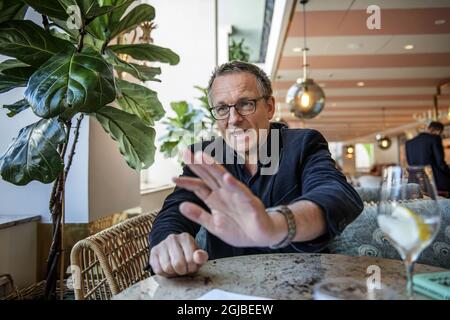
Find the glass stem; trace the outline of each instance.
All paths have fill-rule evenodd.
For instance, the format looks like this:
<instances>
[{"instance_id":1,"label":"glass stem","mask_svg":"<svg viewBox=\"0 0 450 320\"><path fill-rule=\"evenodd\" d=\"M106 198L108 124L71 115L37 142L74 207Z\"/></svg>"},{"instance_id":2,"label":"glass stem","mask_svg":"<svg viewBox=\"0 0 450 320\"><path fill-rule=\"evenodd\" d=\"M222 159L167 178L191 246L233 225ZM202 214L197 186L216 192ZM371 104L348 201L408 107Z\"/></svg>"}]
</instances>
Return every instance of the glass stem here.
<instances>
[{"instance_id":1,"label":"glass stem","mask_svg":"<svg viewBox=\"0 0 450 320\"><path fill-rule=\"evenodd\" d=\"M413 282L413 276L414 262L407 258L408 259L405 259L406 274L407 278L407 290L406 292L409 299L411 299L414 297Z\"/></svg>"}]
</instances>

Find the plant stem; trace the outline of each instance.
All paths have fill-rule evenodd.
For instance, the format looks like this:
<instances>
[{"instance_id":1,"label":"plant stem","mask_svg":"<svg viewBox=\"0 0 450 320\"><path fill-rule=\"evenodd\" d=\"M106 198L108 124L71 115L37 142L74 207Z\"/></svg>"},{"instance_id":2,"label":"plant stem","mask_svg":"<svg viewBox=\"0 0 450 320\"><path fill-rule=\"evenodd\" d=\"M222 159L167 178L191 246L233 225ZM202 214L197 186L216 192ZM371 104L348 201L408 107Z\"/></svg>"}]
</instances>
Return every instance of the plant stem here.
<instances>
[{"instance_id":1,"label":"plant stem","mask_svg":"<svg viewBox=\"0 0 450 320\"><path fill-rule=\"evenodd\" d=\"M44 297L48 300L52 300L56 299L56 290L57 274L58 270L57 266L62 254L61 224L63 205L63 197L65 186L65 172L64 168L54 183L49 202L49 207L52 218L52 241L47 261L47 266L46 283ZM58 147L58 151L64 163L64 161L70 137L71 129L71 119L65 123L66 129L66 139L64 143Z\"/></svg>"},{"instance_id":2,"label":"plant stem","mask_svg":"<svg viewBox=\"0 0 450 320\"><path fill-rule=\"evenodd\" d=\"M83 47L84 41L84 37L86 33L84 21L79 31L80 35L79 39L78 40L77 48L77 52L81 52L81 51Z\"/></svg>"},{"instance_id":3,"label":"plant stem","mask_svg":"<svg viewBox=\"0 0 450 320\"><path fill-rule=\"evenodd\" d=\"M58 177L53 184L52 192L51 193L49 203L49 210L53 217L54 213L54 206L57 199L56 194L59 189L60 181L60 176L58 176ZM67 130L66 135L66 139L65 143L59 146L58 151L64 163L65 154L67 149L67 147L69 141L70 133L71 121L69 120L66 124Z\"/></svg>"},{"instance_id":4,"label":"plant stem","mask_svg":"<svg viewBox=\"0 0 450 320\"><path fill-rule=\"evenodd\" d=\"M78 118L77 117L77 121L74 134L74 140L68 157L68 161L64 174L64 176L67 180L67 176L69 172L71 165L72 165L73 157L75 153L76 146L79 138L80 128L81 123L84 117L84 114L80 114Z\"/></svg>"},{"instance_id":5,"label":"plant stem","mask_svg":"<svg viewBox=\"0 0 450 320\"><path fill-rule=\"evenodd\" d=\"M109 43L109 39L106 39L103 44L101 48L101 53L102 55L106 53L105 52L106 48Z\"/></svg>"},{"instance_id":6,"label":"plant stem","mask_svg":"<svg viewBox=\"0 0 450 320\"><path fill-rule=\"evenodd\" d=\"M44 27L46 31L49 31L49 21L47 16L46 15L42 15L42 22Z\"/></svg>"}]
</instances>

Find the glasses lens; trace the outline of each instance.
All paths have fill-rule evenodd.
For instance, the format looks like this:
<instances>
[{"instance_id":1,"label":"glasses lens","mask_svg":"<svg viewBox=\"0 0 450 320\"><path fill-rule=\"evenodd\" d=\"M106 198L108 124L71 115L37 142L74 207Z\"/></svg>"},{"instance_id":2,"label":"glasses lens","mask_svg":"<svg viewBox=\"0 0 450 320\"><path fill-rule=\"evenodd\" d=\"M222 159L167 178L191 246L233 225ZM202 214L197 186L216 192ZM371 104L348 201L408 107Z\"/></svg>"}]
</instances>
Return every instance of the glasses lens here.
<instances>
[{"instance_id":1,"label":"glasses lens","mask_svg":"<svg viewBox=\"0 0 450 320\"><path fill-rule=\"evenodd\" d=\"M217 106L212 109L213 116L217 119L222 119L227 117L229 112L229 107L224 105L225 106Z\"/></svg>"},{"instance_id":2,"label":"glasses lens","mask_svg":"<svg viewBox=\"0 0 450 320\"><path fill-rule=\"evenodd\" d=\"M242 115L247 115L253 113L255 110L255 105L256 107L255 101L240 101L242 102L238 102L236 106L237 111Z\"/></svg>"}]
</instances>

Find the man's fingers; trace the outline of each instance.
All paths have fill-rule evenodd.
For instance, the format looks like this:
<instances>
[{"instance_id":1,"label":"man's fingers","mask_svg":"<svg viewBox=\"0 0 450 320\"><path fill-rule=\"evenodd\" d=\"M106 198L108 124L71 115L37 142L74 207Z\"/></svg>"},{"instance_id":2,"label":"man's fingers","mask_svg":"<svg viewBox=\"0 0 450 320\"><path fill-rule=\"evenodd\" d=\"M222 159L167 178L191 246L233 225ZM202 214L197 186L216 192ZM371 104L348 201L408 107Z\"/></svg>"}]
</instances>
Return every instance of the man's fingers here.
<instances>
[{"instance_id":1,"label":"man's fingers","mask_svg":"<svg viewBox=\"0 0 450 320\"><path fill-rule=\"evenodd\" d=\"M206 153L203 152L201 153L202 157L202 161L203 159L201 166L206 170L215 178L219 185L222 185L223 176L228 172L224 167L216 162L215 159L210 156Z\"/></svg>"},{"instance_id":2,"label":"man's fingers","mask_svg":"<svg viewBox=\"0 0 450 320\"><path fill-rule=\"evenodd\" d=\"M194 155L194 161L192 161L192 153L190 150L186 150L183 154L183 159L184 161L191 170L199 177L203 180L210 189L215 189L219 188L220 184L219 183L214 177L214 176L209 173L201 164L203 161L201 153Z\"/></svg>"},{"instance_id":3,"label":"man's fingers","mask_svg":"<svg viewBox=\"0 0 450 320\"><path fill-rule=\"evenodd\" d=\"M164 249L166 250L159 250L158 255L159 259L159 263L163 272L168 275L171 276L177 275L176 274L176 273L172 266L172 265L168 251L168 249Z\"/></svg>"},{"instance_id":4,"label":"man's fingers","mask_svg":"<svg viewBox=\"0 0 450 320\"><path fill-rule=\"evenodd\" d=\"M171 235L170 241L168 241L168 249L170 261L173 269L176 273L176 274L181 276L186 274L188 272L188 268L184 253L184 251L180 243L179 242L178 235Z\"/></svg>"},{"instance_id":5,"label":"man's fingers","mask_svg":"<svg viewBox=\"0 0 450 320\"><path fill-rule=\"evenodd\" d=\"M173 178L173 182L177 184L178 187L184 188L195 193L200 199L205 200L210 195L211 191L211 190L202 180L197 178L187 177L180 176L180 177Z\"/></svg>"},{"instance_id":6,"label":"man's fingers","mask_svg":"<svg viewBox=\"0 0 450 320\"><path fill-rule=\"evenodd\" d=\"M183 202L180 206L180 212L186 217L194 222L195 222L205 227L207 230L212 231L213 225L212 220L212 216L202 208L199 206L193 203L187 202Z\"/></svg>"},{"instance_id":7,"label":"man's fingers","mask_svg":"<svg viewBox=\"0 0 450 320\"><path fill-rule=\"evenodd\" d=\"M150 264L154 273L161 276L167 277L172 276L164 272L160 264L159 260L159 256L157 252L152 252L150 258Z\"/></svg>"},{"instance_id":8,"label":"man's fingers","mask_svg":"<svg viewBox=\"0 0 450 320\"><path fill-rule=\"evenodd\" d=\"M191 235L187 233L184 233L179 235L180 240L180 244L183 250L185 259L187 264L187 273L190 274L195 272L198 270L199 266L194 260L193 255L194 257L194 253L198 248L197 244L194 239Z\"/></svg>"},{"instance_id":9,"label":"man's fingers","mask_svg":"<svg viewBox=\"0 0 450 320\"><path fill-rule=\"evenodd\" d=\"M247 187L233 176L229 173L225 173L223 177L223 184L226 189L231 192L237 192L242 195L253 195L248 187Z\"/></svg>"},{"instance_id":10,"label":"man's fingers","mask_svg":"<svg viewBox=\"0 0 450 320\"><path fill-rule=\"evenodd\" d=\"M205 250L199 249L193 253L193 259L196 264L201 265L202 265L207 262L209 257L208 258L208 254Z\"/></svg>"}]
</instances>

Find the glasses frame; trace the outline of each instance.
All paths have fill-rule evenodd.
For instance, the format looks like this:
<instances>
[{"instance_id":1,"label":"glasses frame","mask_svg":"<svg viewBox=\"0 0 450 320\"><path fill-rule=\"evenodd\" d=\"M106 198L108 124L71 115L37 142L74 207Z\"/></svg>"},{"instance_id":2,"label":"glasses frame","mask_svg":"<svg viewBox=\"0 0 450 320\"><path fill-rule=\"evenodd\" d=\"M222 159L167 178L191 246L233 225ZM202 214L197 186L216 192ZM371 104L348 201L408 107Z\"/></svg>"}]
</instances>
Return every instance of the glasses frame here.
<instances>
[{"instance_id":1,"label":"glasses frame","mask_svg":"<svg viewBox=\"0 0 450 320\"><path fill-rule=\"evenodd\" d=\"M254 108L252 112L250 113L242 114L236 106L243 101L240 101L234 104L226 105L228 104L223 104L216 106L210 108L212 116L217 120L224 120L229 118L230 114L230 110L234 107L237 113L242 116L246 116L255 113L257 105L257 102L262 99L266 99L267 101L268 97L266 96L260 96L260 97L252 99L246 99L245 102L253 102L254 104ZM218 107L227 107L228 109L226 116L222 118L223 117L216 117L214 113L214 109Z\"/></svg>"}]
</instances>

